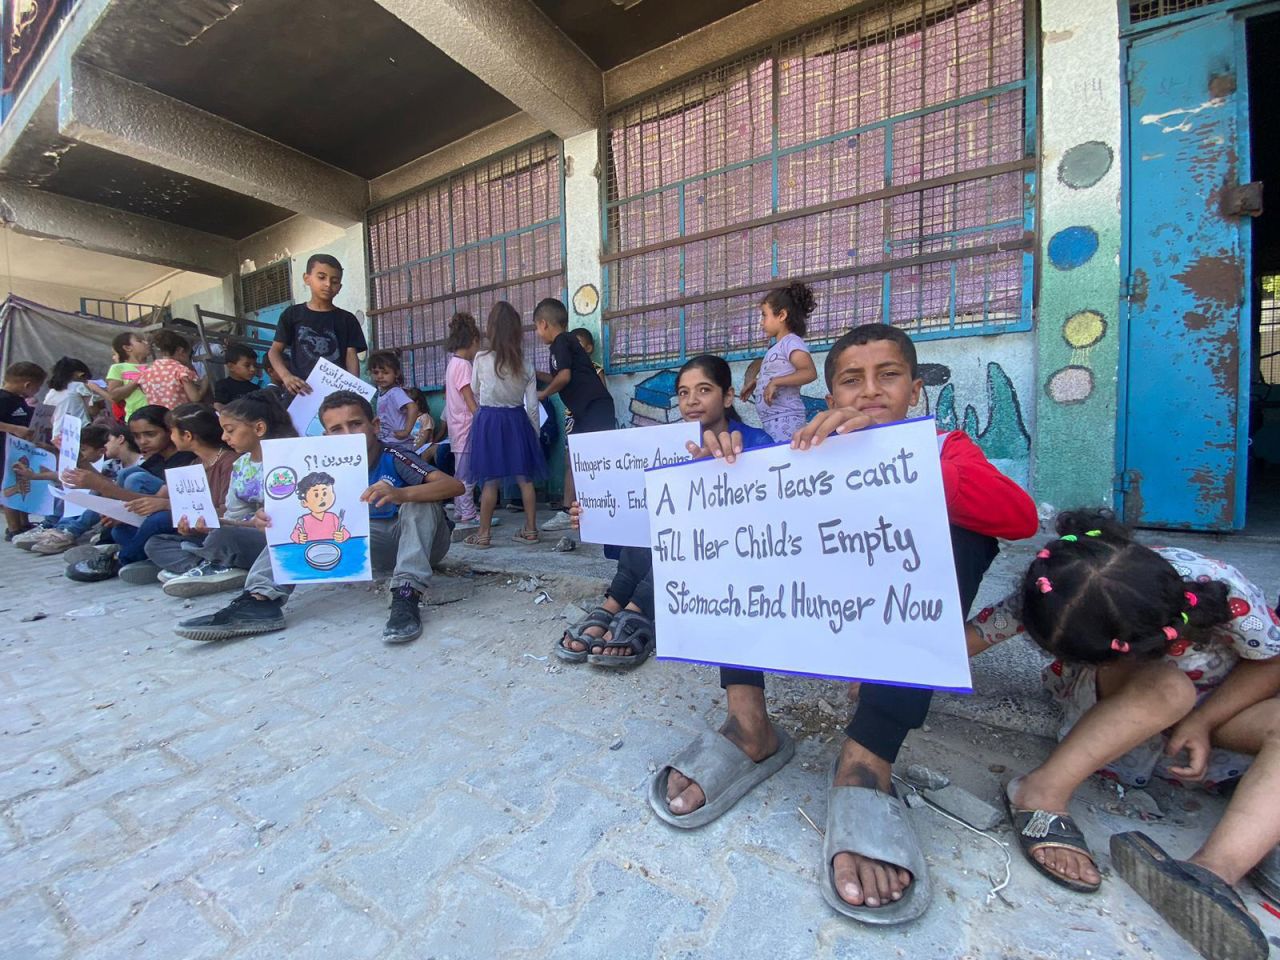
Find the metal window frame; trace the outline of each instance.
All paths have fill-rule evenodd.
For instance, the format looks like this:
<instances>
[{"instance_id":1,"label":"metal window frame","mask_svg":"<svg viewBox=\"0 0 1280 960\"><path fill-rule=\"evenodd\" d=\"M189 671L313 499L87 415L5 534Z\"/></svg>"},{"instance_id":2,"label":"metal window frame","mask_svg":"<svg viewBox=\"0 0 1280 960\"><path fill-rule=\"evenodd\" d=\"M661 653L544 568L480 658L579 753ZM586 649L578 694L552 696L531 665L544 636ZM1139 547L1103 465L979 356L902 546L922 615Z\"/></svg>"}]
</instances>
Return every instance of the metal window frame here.
<instances>
[{"instance_id":1,"label":"metal window frame","mask_svg":"<svg viewBox=\"0 0 1280 960\"><path fill-rule=\"evenodd\" d=\"M373 346L378 347L378 318L385 313L411 311L406 320L408 342L394 348L402 354L408 354L404 366L416 372L416 351L443 347L444 339L413 340L413 310L450 300L455 300L559 276L563 279L560 288L561 300L567 300L567 244L565 224L565 159L563 139L542 134L460 168L396 196L367 211L365 220L367 284L370 303L376 302L376 282L383 278L403 272L407 300L401 303L369 308ZM467 243L455 245L451 184L458 178L542 144L553 146L559 162L559 211L557 216L482 237ZM387 209L443 187L449 199L448 227L450 244L440 251L376 271L373 259L374 218ZM507 278L507 240L556 226L559 234L560 269ZM457 257L469 251L495 245L501 248L503 280L456 290ZM451 291L413 299L413 268L449 258ZM443 381L414 384L425 391L442 390ZM526 333L533 329L526 325Z\"/></svg>"},{"instance_id":2,"label":"metal window frame","mask_svg":"<svg viewBox=\"0 0 1280 960\"><path fill-rule=\"evenodd\" d=\"M241 303L241 309L245 312L255 312L264 308L287 302L292 303L292 266L290 258L286 257L275 261L265 266L243 274L238 277L238 292ZM246 284L250 282L255 278L273 272L283 272L284 291L286 295L286 300L276 300L250 307L246 295Z\"/></svg>"},{"instance_id":3,"label":"metal window frame","mask_svg":"<svg viewBox=\"0 0 1280 960\"><path fill-rule=\"evenodd\" d=\"M957 182L981 180L1017 169L1024 169L1022 239L1012 244L972 249L977 254L1022 249L1021 307L1017 321L993 323L985 321L957 328L953 298L949 327L909 332L915 341L1026 332L1033 328L1038 262L1038 157L1039 109L1037 0L1023 0L1023 78L787 147L779 146L779 55L786 44L862 10L862 5L782 37L767 46L749 50L616 105L600 131L600 157L607 162L613 118L640 102L674 91L696 77L707 75L728 65L766 56L773 59L771 148L768 152L708 170L636 194L610 199L610 177L600 176L600 203L603 355L606 374L660 370L688 360L685 306L690 302L709 302L768 291L778 278L776 237L773 242L771 273L767 282L684 298L684 247L696 240L795 219L875 199L877 194L912 193L935 186L933 180L915 181L868 194L779 213L779 159L879 129L886 130L885 169L887 183L892 184L892 132L894 125L1021 89L1023 97L1023 159L1012 165L999 165L936 179ZM771 215L692 235L684 235L684 196L687 186L764 162L770 165L772 208ZM645 250L679 249L681 269L679 300L613 310L612 264ZM679 236L619 253L610 252L610 223L618 207L636 200L678 189ZM613 358L611 320L619 317L679 307L679 355L617 363ZM888 288L892 268L955 259L935 254L790 278L810 282L874 272L884 272L883 317L889 318ZM728 361L757 357L758 349L726 345L719 353ZM830 345L836 336L809 339L815 349ZM995 229L1000 224L987 224L983 229Z\"/></svg>"}]
</instances>

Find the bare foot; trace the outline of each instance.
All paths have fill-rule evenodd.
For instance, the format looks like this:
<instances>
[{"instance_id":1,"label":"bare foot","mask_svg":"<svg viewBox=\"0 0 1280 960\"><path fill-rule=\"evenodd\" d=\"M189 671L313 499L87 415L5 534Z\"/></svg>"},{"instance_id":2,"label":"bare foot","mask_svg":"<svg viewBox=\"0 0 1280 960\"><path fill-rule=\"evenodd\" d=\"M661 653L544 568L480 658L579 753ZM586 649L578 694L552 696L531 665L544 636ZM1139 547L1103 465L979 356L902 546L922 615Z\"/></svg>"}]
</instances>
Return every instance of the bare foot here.
<instances>
[{"instance_id":1,"label":"bare foot","mask_svg":"<svg viewBox=\"0 0 1280 960\"><path fill-rule=\"evenodd\" d=\"M763 693L760 694L761 718L741 718L731 714L719 732L737 746L754 761L758 763L773 755L779 748L778 738L763 709ZM700 786L677 770L673 769L668 773L667 786L667 798L670 811L677 815L687 815L705 805L706 798Z\"/></svg>"},{"instance_id":2,"label":"bare foot","mask_svg":"<svg viewBox=\"0 0 1280 960\"><path fill-rule=\"evenodd\" d=\"M1035 851L1032 855L1038 863L1059 876L1088 884L1100 884L1101 876L1092 860L1086 853L1060 847L1046 847ZM1038 789L1034 774L1010 781L1007 790L1012 808L1019 810L1044 810L1050 813L1066 816L1069 797L1062 797Z\"/></svg>"},{"instance_id":3,"label":"bare foot","mask_svg":"<svg viewBox=\"0 0 1280 960\"><path fill-rule=\"evenodd\" d=\"M582 641L571 638L567 629L562 637L561 646L566 650L577 653L588 651L594 653L601 652L598 644L594 647ZM583 631L584 635L598 640L607 632L607 628L592 626Z\"/></svg>"},{"instance_id":4,"label":"bare foot","mask_svg":"<svg viewBox=\"0 0 1280 960\"><path fill-rule=\"evenodd\" d=\"M841 899L854 906L879 907L901 900L912 880L912 873L896 865L867 858L851 852L837 853L832 862L835 888ZM888 793L892 790L891 765L852 740L845 740L833 785L861 787Z\"/></svg>"}]
</instances>

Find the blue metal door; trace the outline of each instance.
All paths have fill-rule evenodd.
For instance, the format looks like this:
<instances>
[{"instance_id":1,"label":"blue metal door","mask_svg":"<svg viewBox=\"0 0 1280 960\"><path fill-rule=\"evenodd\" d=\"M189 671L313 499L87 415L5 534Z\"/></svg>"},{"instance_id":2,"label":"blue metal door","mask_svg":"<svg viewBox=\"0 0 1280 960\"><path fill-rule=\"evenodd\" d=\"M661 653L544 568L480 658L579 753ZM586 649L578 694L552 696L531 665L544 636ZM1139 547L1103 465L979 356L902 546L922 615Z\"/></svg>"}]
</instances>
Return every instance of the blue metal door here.
<instances>
[{"instance_id":1,"label":"blue metal door","mask_svg":"<svg viewBox=\"0 0 1280 960\"><path fill-rule=\"evenodd\" d=\"M1249 179L1246 66L1243 22L1228 15L1216 15L1164 29L1134 41L1129 49L1128 192L1129 281L1121 416L1123 515L1128 522L1148 526L1218 530L1238 529L1244 525L1249 354L1249 222L1238 214L1241 194L1233 188Z\"/></svg>"}]
</instances>

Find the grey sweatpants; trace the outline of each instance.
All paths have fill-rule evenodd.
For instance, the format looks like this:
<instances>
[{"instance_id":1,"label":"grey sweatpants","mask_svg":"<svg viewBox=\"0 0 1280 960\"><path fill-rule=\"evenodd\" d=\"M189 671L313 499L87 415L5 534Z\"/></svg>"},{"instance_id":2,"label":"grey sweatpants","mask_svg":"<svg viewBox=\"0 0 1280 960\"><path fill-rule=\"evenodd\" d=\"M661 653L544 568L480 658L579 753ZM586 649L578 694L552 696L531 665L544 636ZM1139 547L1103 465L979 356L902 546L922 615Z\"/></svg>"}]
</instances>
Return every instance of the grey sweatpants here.
<instances>
[{"instance_id":1,"label":"grey sweatpants","mask_svg":"<svg viewBox=\"0 0 1280 960\"><path fill-rule=\"evenodd\" d=\"M370 519L370 545L372 566L375 578L381 578L390 574L389 585L392 589L407 585L420 592L425 591L432 575L432 566L442 561L450 546L451 536L441 503L409 503L401 505L395 519ZM251 567L243 590L270 599L283 599L293 591L293 585L275 585L268 551L263 548Z\"/></svg>"},{"instance_id":2,"label":"grey sweatpants","mask_svg":"<svg viewBox=\"0 0 1280 960\"><path fill-rule=\"evenodd\" d=\"M265 555L266 538L263 532L251 527L225 526L209 532L203 541L174 534L157 535L148 539L145 547L147 558L164 570L184 574L205 560L223 566L249 570L259 555Z\"/></svg>"}]
</instances>

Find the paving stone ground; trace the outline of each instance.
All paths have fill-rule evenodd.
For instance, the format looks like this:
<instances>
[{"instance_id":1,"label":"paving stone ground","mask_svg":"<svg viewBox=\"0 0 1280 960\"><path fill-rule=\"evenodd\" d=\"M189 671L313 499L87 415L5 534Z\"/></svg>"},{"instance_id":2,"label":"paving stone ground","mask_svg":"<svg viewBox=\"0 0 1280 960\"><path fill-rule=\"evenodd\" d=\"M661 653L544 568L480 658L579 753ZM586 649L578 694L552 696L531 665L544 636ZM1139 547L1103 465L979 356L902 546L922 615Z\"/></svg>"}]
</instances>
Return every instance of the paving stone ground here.
<instances>
[{"instance_id":1,"label":"paving stone ground","mask_svg":"<svg viewBox=\"0 0 1280 960\"><path fill-rule=\"evenodd\" d=\"M987 892L1003 872L1001 849L926 810L911 814L930 860L936 900L925 920L903 929L872 929L846 922L825 907L816 885L822 839L799 812L823 824L826 776L847 705L843 685L791 679L771 684L778 720L799 736L797 760L718 822L697 832L674 831L653 817L642 796L649 774L708 723L719 723L722 697L711 669L653 662L628 675L562 665L548 657L566 603L589 596L602 565L590 555L556 555L547 544L484 556L455 549L419 642L397 649L379 643L386 595L364 584L302 591L289 604L286 631L236 642L200 645L174 636L174 620L215 609L226 596L182 603L152 587L68 582L59 561L0 546L0 956L3 960L197 958L725 958L965 957L979 958L1182 957L1192 953L1115 877L1094 897L1078 897L1042 880L1014 851L1011 882L997 898ZM998 719L1031 715L1019 705L984 724L942 703L908 745L903 763L923 762L993 804L1004 779L1042 759L1051 741ZM1103 783L1090 783L1075 806L1104 867L1107 834L1140 827L1183 856L1195 848L1222 807L1219 800L1180 790L1152 791L1166 817L1145 824ZM553 601L541 603L510 573L464 574L467 562L537 574ZM1001 681L980 670L977 686L996 684L987 700L1009 699Z\"/></svg>"}]
</instances>

